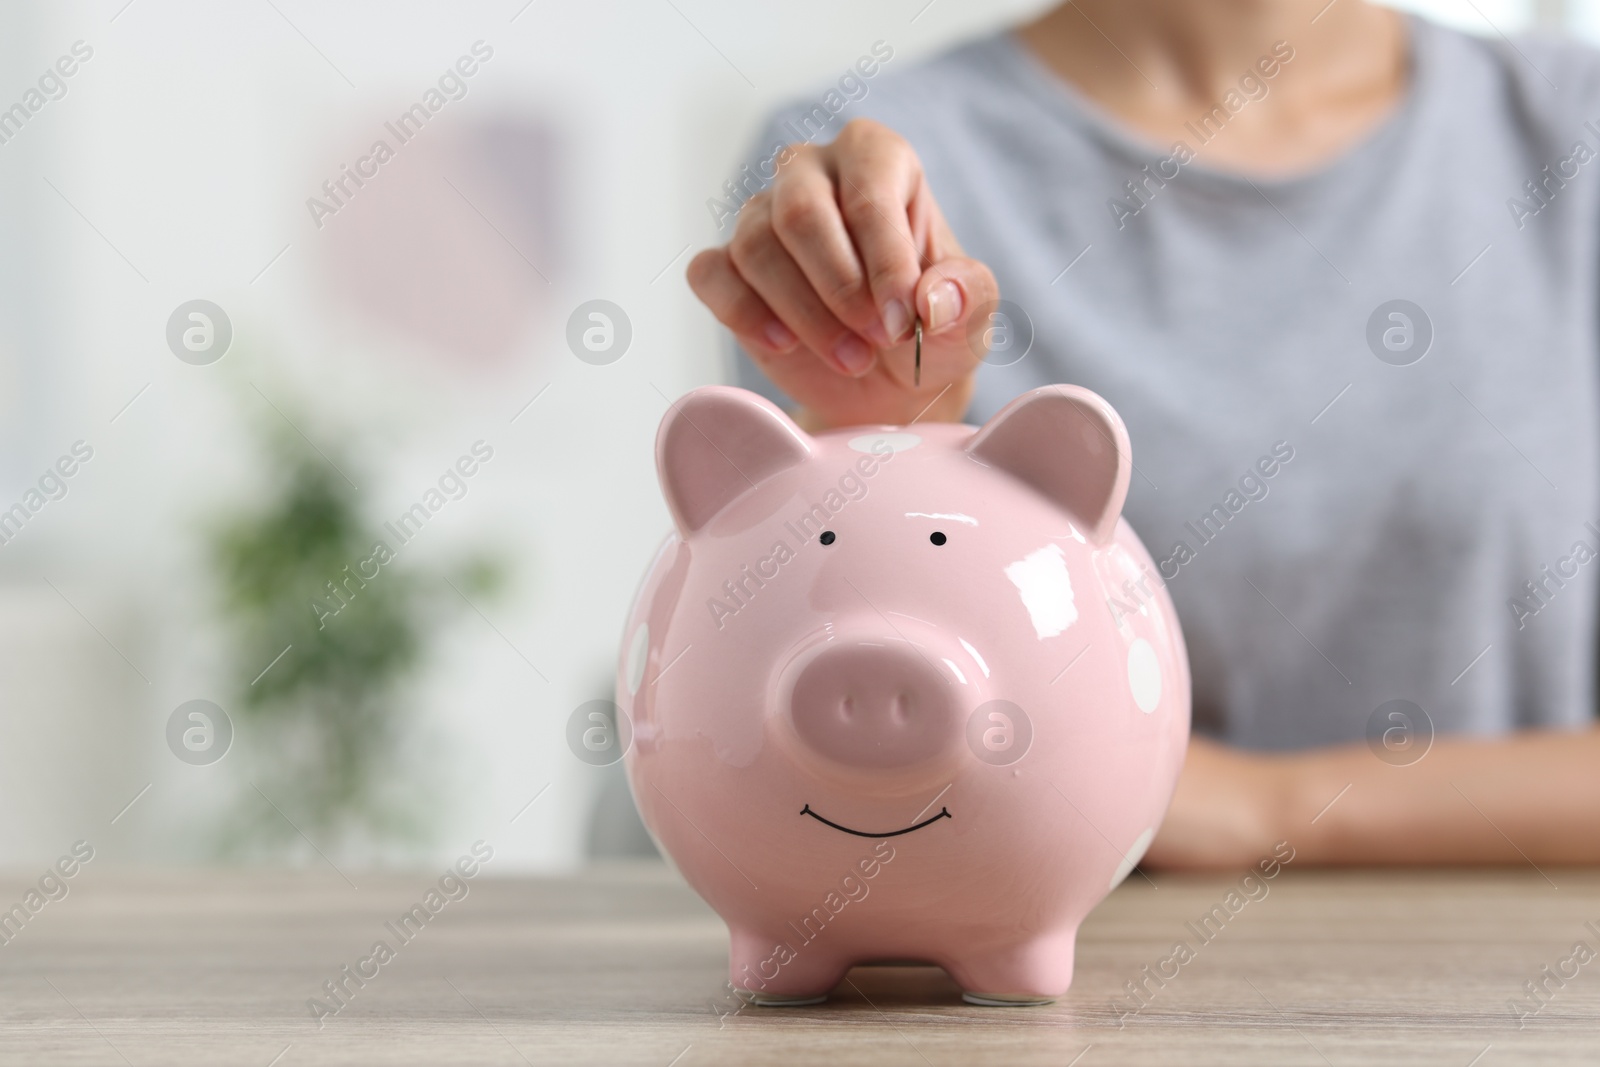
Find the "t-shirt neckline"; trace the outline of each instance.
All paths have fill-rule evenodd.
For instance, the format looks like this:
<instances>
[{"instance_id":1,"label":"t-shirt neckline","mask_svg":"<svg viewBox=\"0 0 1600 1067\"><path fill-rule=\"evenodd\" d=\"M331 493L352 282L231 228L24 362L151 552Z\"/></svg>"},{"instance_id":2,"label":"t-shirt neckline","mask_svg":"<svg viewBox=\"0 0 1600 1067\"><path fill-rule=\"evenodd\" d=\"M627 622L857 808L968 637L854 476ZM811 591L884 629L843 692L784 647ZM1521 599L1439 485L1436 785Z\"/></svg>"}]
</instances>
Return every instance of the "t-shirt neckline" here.
<instances>
[{"instance_id":1,"label":"t-shirt neckline","mask_svg":"<svg viewBox=\"0 0 1600 1067\"><path fill-rule=\"evenodd\" d=\"M1275 175L1259 175L1205 164L1202 150L1183 169L1185 175L1217 186L1274 190L1287 194L1305 192L1340 180L1347 172L1361 167L1367 158L1384 155L1388 146L1417 126L1416 115L1431 92L1434 65L1430 24L1408 13L1400 13L1405 22L1410 76L1400 101L1384 117L1336 155L1305 170ZM1003 31L995 38L1004 53L1000 66L1021 81L1023 89L1055 114L1139 164L1162 160L1172 153L1099 106L1051 68L1018 38L1014 30Z\"/></svg>"}]
</instances>

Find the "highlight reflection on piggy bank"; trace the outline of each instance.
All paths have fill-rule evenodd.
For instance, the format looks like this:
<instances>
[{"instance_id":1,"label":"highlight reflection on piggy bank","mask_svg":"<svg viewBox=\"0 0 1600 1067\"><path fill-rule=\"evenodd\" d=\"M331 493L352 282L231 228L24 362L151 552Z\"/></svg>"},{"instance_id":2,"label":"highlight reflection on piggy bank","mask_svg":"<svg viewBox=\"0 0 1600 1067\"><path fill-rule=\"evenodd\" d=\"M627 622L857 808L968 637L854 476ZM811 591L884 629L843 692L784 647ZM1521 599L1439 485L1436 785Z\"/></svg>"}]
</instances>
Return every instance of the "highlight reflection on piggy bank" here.
<instances>
[{"instance_id":1,"label":"highlight reflection on piggy bank","mask_svg":"<svg viewBox=\"0 0 1600 1067\"><path fill-rule=\"evenodd\" d=\"M644 822L687 879L729 925L731 984L762 1004L820 1002L854 963L919 960L943 966L975 1004L1046 1003L1069 988L1080 921L1139 861L1168 805L1188 740L1190 677L1176 614L1145 549L1120 515L1132 468L1126 429L1108 403L1084 389L1058 385L1025 393L980 429L950 424L858 428L810 437L762 397L718 386L689 393L665 417L656 442L659 475L676 527L649 571L626 625L617 700L633 724L628 773Z\"/></svg>"}]
</instances>

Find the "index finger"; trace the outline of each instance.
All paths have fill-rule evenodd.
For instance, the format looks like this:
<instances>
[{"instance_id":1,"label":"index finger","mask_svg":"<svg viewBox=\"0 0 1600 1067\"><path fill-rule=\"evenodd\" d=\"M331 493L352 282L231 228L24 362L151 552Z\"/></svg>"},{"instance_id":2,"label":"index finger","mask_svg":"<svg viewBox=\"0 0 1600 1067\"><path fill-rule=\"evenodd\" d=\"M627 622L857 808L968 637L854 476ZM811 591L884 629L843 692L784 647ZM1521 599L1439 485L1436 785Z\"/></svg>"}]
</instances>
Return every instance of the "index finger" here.
<instances>
[{"instance_id":1,"label":"index finger","mask_svg":"<svg viewBox=\"0 0 1600 1067\"><path fill-rule=\"evenodd\" d=\"M842 214L863 263L867 281L886 333L896 343L907 337L914 313L914 289L924 269L926 225L920 215L922 202L929 202L918 158L901 138L874 124L853 123L838 137L838 195Z\"/></svg>"}]
</instances>

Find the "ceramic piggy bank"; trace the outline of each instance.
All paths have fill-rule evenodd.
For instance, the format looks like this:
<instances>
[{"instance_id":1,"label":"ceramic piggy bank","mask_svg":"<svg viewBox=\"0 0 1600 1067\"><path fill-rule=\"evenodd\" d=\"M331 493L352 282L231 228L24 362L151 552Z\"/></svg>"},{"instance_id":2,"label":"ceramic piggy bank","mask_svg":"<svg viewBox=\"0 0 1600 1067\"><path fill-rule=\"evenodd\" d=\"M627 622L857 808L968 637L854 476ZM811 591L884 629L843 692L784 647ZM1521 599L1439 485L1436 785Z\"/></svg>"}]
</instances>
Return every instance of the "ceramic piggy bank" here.
<instances>
[{"instance_id":1,"label":"ceramic piggy bank","mask_svg":"<svg viewBox=\"0 0 1600 1067\"><path fill-rule=\"evenodd\" d=\"M659 477L676 528L647 574L624 630L616 699L633 732L626 760L634 798L653 837L729 927L731 985L761 1004L820 1002L856 963L916 961L941 965L975 1004L1044 1003L1068 990L1079 923L1140 861L1169 803L1188 740L1190 676L1176 613L1145 549L1120 514L1132 470L1127 431L1108 403L1082 388L1055 385L1022 395L980 429L951 424L855 428L811 437L764 398L716 386L689 393L665 417L656 442Z\"/></svg>"}]
</instances>

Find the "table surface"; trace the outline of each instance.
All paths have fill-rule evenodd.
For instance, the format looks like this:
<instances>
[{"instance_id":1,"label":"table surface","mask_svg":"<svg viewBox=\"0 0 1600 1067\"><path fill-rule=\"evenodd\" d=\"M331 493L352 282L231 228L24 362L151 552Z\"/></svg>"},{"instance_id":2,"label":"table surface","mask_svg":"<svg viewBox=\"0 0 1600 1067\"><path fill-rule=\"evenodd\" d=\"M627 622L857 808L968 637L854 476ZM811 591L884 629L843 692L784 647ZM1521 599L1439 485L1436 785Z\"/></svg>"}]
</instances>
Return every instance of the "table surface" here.
<instances>
[{"instance_id":1,"label":"table surface","mask_svg":"<svg viewBox=\"0 0 1600 1067\"><path fill-rule=\"evenodd\" d=\"M1135 874L1081 928L1073 990L1055 1005L1031 1008L970 1007L942 971L928 967L856 968L824 1007L744 1008L726 992L724 926L675 875L657 863L605 867L560 880L479 877L320 1027L306 1004L344 964L355 964L379 938L396 943L384 924L420 900L437 876L306 872L85 870L0 950L0 1064L218 1065L610 1063L681 1067L715 1063L922 1064L1300 1064L1413 1063L1463 1066L1600 1062L1600 957L1600 902L1600 870L1282 872L1264 897L1246 902L1212 941L1202 943L1186 924L1222 903L1239 878ZM1125 983L1160 965L1181 938L1194 955L1131 1013ZM26 880L0 877L0 907L23 898ZM1532 979L1549 991L1536 1001L1523 988Z\"/></svg>"}]
</instances>

